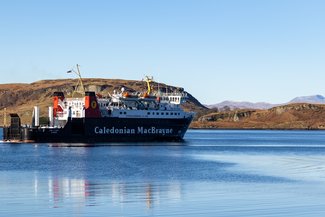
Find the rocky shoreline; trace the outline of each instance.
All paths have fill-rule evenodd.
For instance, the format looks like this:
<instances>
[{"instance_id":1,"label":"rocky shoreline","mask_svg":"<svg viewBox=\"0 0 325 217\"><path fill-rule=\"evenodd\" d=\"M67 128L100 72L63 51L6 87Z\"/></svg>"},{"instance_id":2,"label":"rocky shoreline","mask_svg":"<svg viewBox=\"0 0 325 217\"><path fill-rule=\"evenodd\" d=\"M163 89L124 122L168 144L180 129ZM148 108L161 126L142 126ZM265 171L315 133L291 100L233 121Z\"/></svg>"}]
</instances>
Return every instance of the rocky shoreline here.
<instances>
[{"instance_id":1,"label":"rocky shoreline","mask_svg":"<svg viewBox=\"0 0 325 217\"><path fill-rule=\"evenodd\" d=\"M265 129L270 130L325 130L325 105L321 104L298 103L296 104L292 104L280 106L265 110L238 110L212 113L204 115L192 122L191 127L193 129L248 129L261 130Z\"/></svg>"}]
</instances>

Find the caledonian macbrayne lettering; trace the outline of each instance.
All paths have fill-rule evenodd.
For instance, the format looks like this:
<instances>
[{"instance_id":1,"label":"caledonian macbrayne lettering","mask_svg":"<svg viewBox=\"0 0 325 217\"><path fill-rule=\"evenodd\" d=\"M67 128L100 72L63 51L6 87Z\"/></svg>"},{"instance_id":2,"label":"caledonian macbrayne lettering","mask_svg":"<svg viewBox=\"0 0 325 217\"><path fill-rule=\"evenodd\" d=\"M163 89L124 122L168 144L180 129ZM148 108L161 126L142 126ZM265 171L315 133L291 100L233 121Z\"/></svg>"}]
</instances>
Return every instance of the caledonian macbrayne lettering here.
<instances>
[{"instance_id":1,"label":"caledonian macbrayne lettering","mask_svg":"<svg viewBox=\"0 0 325 217\"><path fill-rule=\"evenodd\" d=\"M125 128L120 128L110 127L112 128L100 127L96 126L94 129L95 134L161 134L163 135L168 134L172 134L173 132L173 128L167 129L152 127L148 128L141 127L137 127L137 129L130 128L124 127Z\"/></svg>"}]
</instances>

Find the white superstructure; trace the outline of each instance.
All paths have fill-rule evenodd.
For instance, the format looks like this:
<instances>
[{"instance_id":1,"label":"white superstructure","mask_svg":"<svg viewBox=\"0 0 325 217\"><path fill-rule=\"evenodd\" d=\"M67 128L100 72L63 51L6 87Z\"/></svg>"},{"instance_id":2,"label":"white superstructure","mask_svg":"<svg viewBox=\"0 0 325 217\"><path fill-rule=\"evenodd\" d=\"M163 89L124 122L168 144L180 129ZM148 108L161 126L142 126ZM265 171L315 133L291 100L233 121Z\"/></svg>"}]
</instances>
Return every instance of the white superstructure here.
<instances>
[{"instance_id":1,"label":"white superstructure","mask_svg":"<svg viewBox=\"0 0 325 217\"><path fill-rule=\"evenodd\" d=\"M183 118L189 114L184 112L180 107L181 104L186 101L186 94L163 94L160 96L139 96L127 93L123 91L119 93L116 92L109 97L105 98L97 96L97 101L102 118L103 117L140 118L138 117L147 118ZM69 117L74 118L85 118L85 102L84 98L66 98L63 100L59 100L59 105L63 110L57 113L57 120L63 121L68 119Z\"/></svg>"}]
</instances>

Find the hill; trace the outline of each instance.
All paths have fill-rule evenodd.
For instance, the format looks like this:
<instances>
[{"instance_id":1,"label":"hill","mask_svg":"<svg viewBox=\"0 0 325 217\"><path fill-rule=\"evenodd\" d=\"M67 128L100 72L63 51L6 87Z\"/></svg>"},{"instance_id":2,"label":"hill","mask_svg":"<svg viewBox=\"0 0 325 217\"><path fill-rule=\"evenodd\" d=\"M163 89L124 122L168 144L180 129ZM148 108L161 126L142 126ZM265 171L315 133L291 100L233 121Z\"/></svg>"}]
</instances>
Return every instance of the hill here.
<instances>
[{"instance_id":1,"label":"hill","mask_svg":"<svg viewBox=\"0 0 325 217\"><path fill-rule=\"evenodd\" d=\"M308 103L297 103L278 106L266 109L252 109L248 107L244 109L225 110L214 108L208 109L188 92L188 101L182 106L186 110L197 112L196 116L191 126L193 128L217 128L240 129L325 129L325 105ZM48 107L52 105L52 94L56 91L63 91L67 96L71 95L77 83L77 79L64 79L62 80L45 80L27 84L22 83L10 84L0 84L0 125L3 125L3 109L7 107L7 114L12 113L18 113L22 120L22 124L31 124L32 109L34 105L39 105L41 112L41 116L47 117ZM146 90L146 85L144 81L113 79L101 79L89 78L83 80L86 90L93 91L104 96L107 95L115 90L119 90L123 87L126 91L133 92L142 92ZM176 91L185 92L182 88L154 82L152 84L154 91L159 89L163 92L172 92ZM316 96L302 97L295 98L292 102L307 100L321 102L323 97L317 94ZM263 104L259 108L263 108Z\"/></svg>"},{"instance_id":2,"label":"hill","mask_svg":"<svg viewBox=\"0 0 325 217\"><path fill-rule=\"evenodd\" d=\"M223 112L216 112L201 116L198 120L192 123L192 128L214 128L237 129L325 129L325 105L317 104L297 103L299 104L292 104L274 107L266 110L249 109L245 109Z\"/></svg>"},{"instance_id":3,"label":"hill","mask_svg":"<svg viewBox=\"0 0 325 217\"><path fill-rule=\"evenodd\" d=\"M325 97L321 95L314 95L310 96L303 96L297 97L291 100L289 103L306 103L321 104L325 104Z\"/></svg>"},{"instance_id":4,"label":"hill","mask_svg":"<svg viewBox=\"0 0 325 217\"><path fill-rule=\"evenodd\" d=\"M17 113L21 116L22 124L31 124L31 119L33 106L37 105L40 107L41 115L45 117L48 115L48 106L52 106L52 94L56 91L62 91L66 95L71 95L77 83L77 79L63 79L61 80L43 80L28 84L21 83L13 84L0 84L0 125L3 125L3 120L4 108L7 108L7 114L12 113ZM107 95L115 90L120 90L123 86L126 91L133 92L142 92L146 90L146 85L144 81L113 79L103 79L87 78L89 79L82 79L86 90L93 91L104 96ZM206 108L194 97L188 92L188 100L184 105L184 109L194 111L206 110ZM154 82L152 84L154 90L158 90L158 85L161 92L172 92L176 91L185 92L182 88Z\"/></svg>"}]
</instances>

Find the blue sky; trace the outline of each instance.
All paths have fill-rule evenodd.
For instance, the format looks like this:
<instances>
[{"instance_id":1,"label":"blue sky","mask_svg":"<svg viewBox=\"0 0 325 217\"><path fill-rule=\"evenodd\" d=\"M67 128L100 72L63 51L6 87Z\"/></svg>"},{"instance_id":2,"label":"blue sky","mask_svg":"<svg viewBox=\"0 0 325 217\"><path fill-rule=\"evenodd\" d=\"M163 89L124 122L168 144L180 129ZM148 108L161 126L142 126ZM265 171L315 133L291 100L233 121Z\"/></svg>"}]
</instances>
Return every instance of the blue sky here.
<instances>
[{"instance_id":1,"label":"blue sky","mask_svg":"<svg viewBox=\"0 0 325 217\"><path fill-rule=\"evenodd\" d=\"M81 65L83 77L116 78L141 80L144 75L153 75L157 81L183 87L204 103L211 104L226 100L279 103L289 101L292 97L325 93L325 1L317 0L223 0L114 0L92 0L86 1L78 0L1 0L0 5L0 75L0 83L32 82L36 80L70 78L65 72L77 63Z\"/></svg>"}]
</instances>

